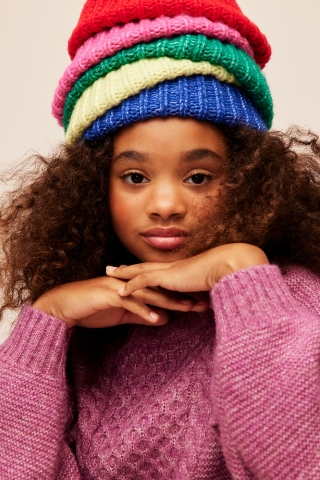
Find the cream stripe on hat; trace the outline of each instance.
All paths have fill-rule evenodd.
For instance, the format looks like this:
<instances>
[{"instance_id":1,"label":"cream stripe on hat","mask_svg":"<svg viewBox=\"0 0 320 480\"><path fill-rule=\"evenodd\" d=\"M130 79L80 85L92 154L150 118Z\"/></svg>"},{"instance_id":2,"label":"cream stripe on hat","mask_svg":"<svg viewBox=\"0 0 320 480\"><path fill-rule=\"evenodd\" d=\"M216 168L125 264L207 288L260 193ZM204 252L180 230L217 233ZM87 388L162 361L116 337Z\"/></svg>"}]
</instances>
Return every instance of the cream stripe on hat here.
<instances>
[{"instance_id":1,"label":"cream stripe on hat","mask_svg":"<svg viewBox=\"0 0 320 480\"><path fill-rule=\"evenodd\" d=\"M105 113L111 108L116 106L129 97L137 94L143 90L154 86L166 80L170 80L182 76L189 76L197 74L208 75L212 75L220 81L240 85L235 79L234 75L229 73L224 67L211 65L209 62L193 62L187 59L177 60L166 57L162 57L157 59L143 59L132 64L127 64L103 77L99 79L85 91L78 101L72 114L66 134L66 143L73 143L80 139L87 128L99 117Z\"/></svg>"}]
</instances>

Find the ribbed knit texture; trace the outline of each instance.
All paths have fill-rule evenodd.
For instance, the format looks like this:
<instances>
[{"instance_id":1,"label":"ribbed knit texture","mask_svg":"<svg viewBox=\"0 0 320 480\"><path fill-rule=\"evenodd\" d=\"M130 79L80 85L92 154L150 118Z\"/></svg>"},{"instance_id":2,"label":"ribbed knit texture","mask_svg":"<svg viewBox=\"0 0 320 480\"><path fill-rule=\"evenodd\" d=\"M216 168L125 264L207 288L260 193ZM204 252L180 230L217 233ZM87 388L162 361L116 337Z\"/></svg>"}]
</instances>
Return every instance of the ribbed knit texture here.
<instances>
[{"instance_id":1,"label":"ribbed knit texture","mask_svg":"<svg viewBox=\"0 0 320 480\"><path fill-rule=\"evenodd\" d=\"M234 75L237 80L254 104L269 128L273 118L273 104L271 95L265 78L257 64L245 53L232 45L226 45L218 40L207 39L204 35L186 35L168 39L161 39L147 44L143 43L122 51L111 57L106 58L97 65L89 69L75 84L68 96L65 105L63 123L66 130L76 103L84 92L97 80L122 66L133 63L142 59L168 57L179 60L188 59L194 62L206 61L213 65L221 66Z\"/></svg>"},{"instance_id":2,"label":"ribbed knit texture","mask_svg":"<svg viewBox=\"0 0 320 480\"><path fill-rule=\"evenodd\" d=\"M152 88L143 90L142 92L123 101L119 106L112 108L92 123L82 137L88 140L96 140L124 126L130 125L137 121L158 117L178 116L182 118L190 117L199 120L208 120L216 124L233 125L247 125L259 130L267 130L265 124L251 102L239 87L221 82L210 76L195 75L190 77L181 77L171 81L165 81Z\"/></svg>"},{"instance_id":3,"label":"ribbed knit texture","mask_svg":"<svg viewBox=\"0 0 320 480\"><path fill-rule=\"evenodd\" d=\"M64 349L61 349L61 342L65 343L66 335L70 336L71 331L67 332L65 324L58 322L50 316L34 310L30 306L26 306L20 318L20 323L23 323L24 335L19 334L19 329L14 329L10 337L10 341L0 346L1 355L9 361L7 362L17 365L23 364L29 369L33 371L36 369L48 378L59 376L64 373L66 357ZM47 347L43 342L43 337L47 335L51 338L51 347L49 351Z\"/></svg>"},{"instance_id":4,"label":"ribbed knit texture","mask_svg":"<svg viewBox=\"0 0 320 480\"><path fill-rule=\"evenodd\" d=\"M66 422L69 411L67 407L66 388L66 361L67 347L71 332L67 330L66 325L50 316L26 306L23 310L17 325L6 342L0 346L0 402L1 406L0 421L0 480L20 479L55 479L56 467L60 446L63 442L63 430L60 424ZM51 460L43 459L42 452L50 452ZM45 470L45 477L41 474Z\"/></svg>"},{"instance_id":5,"label":"ribbed knit texture","mask_svg":"<svg viewBox=\"0 0 320 480\"><path fill-rule=\"evenodd\" d=\"M210 121L221 117L226 124L230 117L230 125L242 124L259 129L271 129L273 117L273 102L266 80L261 70L270 58L271 50L267 40L257 27L244 15L235 0L130 0L109 2L105 0L88 0L85 4L78 23L69 42L69 50L73 61L63 75L56 90L52 106L52 113L65 130L67 144L77 142L86 137L95 138L103 132L110 132L136 121L155 117L155 108L159 103L154 95L158 90L152 88L163 82L193 75L210 75L222 82L233 83L243 88L245 94L241 109L237 108L230 111L220 98L210 98L210 110L203 108L203 103L184 108L185 95L177 100L178 89L174 89L174 101L182 103L179 110L172 104L173 98L166 97L166 105L161 105L161 116L172 115L173 110L184 117L198 108L199 112L208 111L206 118L201 114L192 117ZM138 111L143 113L139 118L135 113L129 116L122 114L129 105L138 105ZM224 88L224 99L230 104L228 97L234 97L234 90L230 88L229 95ZM142 106L136 102L139 93L149 103ZM153 89L153 95L144 95L143 91ZM211 69L205 66L203 62L211 63ZM248 100L253 103L248 109Z\"/></svg>"},{"instance_id":6,"label":"ribbed knit texture","mask_svg":"<svg viewBox=\"0 0 320 480\"><path fill-rule=\"evenodd\" d=\"M115 353L106 357L106 368L99 385L89 388L82 384L86 361L81 354L70 358L74 395L69 394L61 359L66 357L69 333L60 321L27 307L23 312L13 333L0 349L0 478L7 480L53 479L58 480L144 479L205 480L314 480L320 478L320 381L319 377L320 317L320 279L302 268L290 267L283 278L276 266L259 266L238 272L223 279L212 292L214 315L209 308L204 314L176 314L170 323L163 327L133 326L128 341ZM65 428L74 419L72 430Z\"/></svg>"},{"instance_id":7,"label":"ribbed knit texture","mask_svg":"<svg viewBox=\"0 0 320 480\"><path fill-rule=\"evenodd\" d=\"M166 57L162 57L158 59L143 59L132 64L127 64L115 71L110 72L107 76L97 79L83 94L76 104L72 114L68 128L66 132L66 142L71 143L75 142L81 138L85 130L100 116L113 107L118 105L127 98L168 79L172 79L183 76L188 76L196 74L211 75L224 82L237 83L233 75L226 71L223 67L211 65L209 62L193 62L189 60L177 60Z\"/></svg>"},{"instance_id":8,"label":"ribbed knit texture","mask_svg":"<svg viewBox=\"0 0 320 480\"><path fill-rule=\"evenodd\" d=\"M173 17L177 15L186 14L193 17L203 16L212 21L218 21L227 25L232 28L236 29L244 38L246 38L253 49L257 63L263 67L268 61L271 53L271 49L265 37L260 31L241 11L235 0L118 0L114 1L98 0L87 0L82 12L78 23L69 41L69 53L72 59L75 55L77 50L89 37L98 32L115 26L118 24L126 24L134 20L151 19L163 16Z\"/></svg>"},{"instance_id":9,"label":"ribbed knit texture","mask_svg":"<svg viewBox=\"0 0 320 480\"><path fill-rule=\"evenodd\" d=\"M104 58L112 56L123 49L129 48L140 43L147 43L158 38L170 38L171 36L192 33L202 34L209 38L214 37L224 42L228 42L245 51L249 56L253 57L253 52L247 40L242 37L237 31L219 22L212 22L204 17L195 18L185 15L181 15L172 18L162 17L151 20L146 19L136 23L130 23L122 27L114 27L109 31L103 31L89 38L79 49L74 59L63 75L56 90L52 107L52 113L62 126L62 116L63 108L67 95L73 87L74 83L89 69L93 66L101 62Z\"/></svg>"}]
</instances>

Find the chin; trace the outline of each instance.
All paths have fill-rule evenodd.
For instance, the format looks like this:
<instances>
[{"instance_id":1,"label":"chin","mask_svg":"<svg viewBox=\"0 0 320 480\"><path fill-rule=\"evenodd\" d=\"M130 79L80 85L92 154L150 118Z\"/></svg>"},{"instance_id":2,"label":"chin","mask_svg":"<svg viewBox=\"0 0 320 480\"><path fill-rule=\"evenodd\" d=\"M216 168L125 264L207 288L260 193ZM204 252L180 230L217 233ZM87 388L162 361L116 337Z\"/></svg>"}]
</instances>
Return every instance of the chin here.
<instances>
[{"instance_id":1,"label":"chin","mask_svg":"<svg viewBox=\"0 0 320 480\"><path fill-rule=\"evenodd\" d=\"M187 255L186 253L181 250L175 249L177 250L161 250L153 252L147 253L147 251L144 255L140 255L139 257L142 262L147 262L168 263L184 259L192 255Z\"/></svg>"}]
</instances>

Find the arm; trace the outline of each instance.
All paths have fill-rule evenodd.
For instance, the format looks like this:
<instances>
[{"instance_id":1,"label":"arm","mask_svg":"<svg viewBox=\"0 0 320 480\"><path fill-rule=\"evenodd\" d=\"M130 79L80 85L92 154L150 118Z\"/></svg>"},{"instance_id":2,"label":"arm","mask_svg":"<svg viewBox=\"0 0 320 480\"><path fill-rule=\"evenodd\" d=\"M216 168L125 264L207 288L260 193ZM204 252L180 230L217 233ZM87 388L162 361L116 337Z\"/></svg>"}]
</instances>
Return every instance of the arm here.
<instances>
[{"instance_id":1,"label":"arm","mask_svg":"<svg viewBox=\"0 0 320 480\"><path fill-rule=\"evenodd\" d=\"M76 460L65 436L65 431L69 416L67 384L65 376L68 341L71 331L67 328L76 325L91 327L105 327L125 323L141 323L153 325L165 324L168 320L168 313L160 307L171 307L185 311L206 309L203 305L197 306L197 302L180 303L180 295L169 295L161 292L146 290L128 301L120 297L117 290L124 282L104 277L62 285L47 292L36 301L33 308L25 307L12 334L0 348L0 478L4 480L37 480L42 479L69 480L79 480L80 476ZM150 308L144 304L147 299L149 304L159 305L157 318L150 317Z\"/></svg>"},{"instance_id":2,"label":"arm","mask_svg":"<svg viewBox=\"0 0 320 480\"><path fill-rule=\"evenodd\" d=\"M318 316L304 307L293 297L277 267L273 266L260 266L241 271L225 277L217 284L212 293L217 332L215 352L215 368L212 384L213 401L216 407L216 419L219 426L224 453L229 469L235 479L280 480L313 480L320 477L320 389L319 366L320 340L320 320Z\"/></svg>"},{"instance_id":3,"label":"arm","mask_svg":"<svg viewBox=\"0 0 320 480\"><path fill-rule=\"evenodd\" d=\"M81 480L76 462L64 436L64 430L67 422L68 406L67 388L65 374L66 354L70 333L64 323L48 315L27 306L25 306L11 335L0 348L0 478L4 480L30 480L67 478L71 480Z\"/></svg>"},{"instance_id":4,"label":"arm","mask_svg":"<svg viewBox=\"0 0 320 480\"><path fill-rule=\"evenodd\" d=\"M183 292L199 292L214 289L212 295L217 331L215 353L215 369L212 382L213 402L216 412L216 426L220 428L222 445L229 469L235 480L313 480L320 477L320 389L319 366L320 340L320 318L310 308L310 299L305 303L295 300L282 277L278 268L270 265L262 250L247 244L228 244L209 250L197 256L166 264L145 264L118 268L108 273L119 278L130 279L119 293L125 296L148 286Z\"/></svg>"}]
</instances>

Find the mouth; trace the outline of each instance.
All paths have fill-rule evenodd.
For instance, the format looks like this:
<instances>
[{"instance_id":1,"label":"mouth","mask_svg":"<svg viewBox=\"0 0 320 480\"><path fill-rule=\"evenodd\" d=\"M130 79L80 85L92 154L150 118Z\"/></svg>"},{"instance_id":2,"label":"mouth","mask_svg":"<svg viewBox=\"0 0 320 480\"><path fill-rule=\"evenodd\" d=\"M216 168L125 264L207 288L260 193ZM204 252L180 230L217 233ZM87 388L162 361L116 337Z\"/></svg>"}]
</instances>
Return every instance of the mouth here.
<instances>
[{"instance_id":1,"label":"mouth","mask_svg":"<svg viewBox=\"0 0 320 480\"><path fill-rule=\"evenodd\" d=\"M149 244L154 247L158 249L168 250L172 250L182 245L185 241L187 233L180 229L171 227L169 228L153 228L143 233L142 235Z\"/></svg>"}]
</instances>

